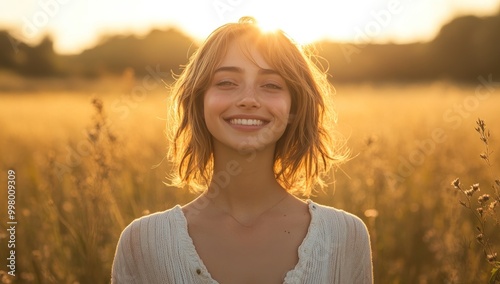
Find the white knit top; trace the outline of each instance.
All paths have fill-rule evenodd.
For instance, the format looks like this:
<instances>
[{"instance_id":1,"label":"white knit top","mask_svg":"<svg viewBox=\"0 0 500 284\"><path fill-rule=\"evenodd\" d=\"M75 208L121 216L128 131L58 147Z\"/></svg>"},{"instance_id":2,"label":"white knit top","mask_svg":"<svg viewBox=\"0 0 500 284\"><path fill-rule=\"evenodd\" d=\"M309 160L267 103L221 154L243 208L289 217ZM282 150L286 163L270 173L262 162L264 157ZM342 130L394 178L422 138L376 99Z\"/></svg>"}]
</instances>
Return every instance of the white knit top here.
<instances>
[{"instance_id":1,"label":"white knit top","mask_svg":"<svg viewBox=\"0 0 500 284\"><path fill-rule=\"evenodd\" d=\"M219 283L213 279L197 253L192 240L188 233L187 221L180 206L176 206L166 211L155 213L135 220L124 229L119 240L112 269L112 283L178 283L201 284L207 283L214 284ZM294 269L287 273L283 283L291 284L352 283L373 283L372 276L372 265L370 243L367 229L363 222L357 217L344 211L314 203L308 200L311 219L308 231L298 250L299 260Z\"/></svg>"}]
</instances>

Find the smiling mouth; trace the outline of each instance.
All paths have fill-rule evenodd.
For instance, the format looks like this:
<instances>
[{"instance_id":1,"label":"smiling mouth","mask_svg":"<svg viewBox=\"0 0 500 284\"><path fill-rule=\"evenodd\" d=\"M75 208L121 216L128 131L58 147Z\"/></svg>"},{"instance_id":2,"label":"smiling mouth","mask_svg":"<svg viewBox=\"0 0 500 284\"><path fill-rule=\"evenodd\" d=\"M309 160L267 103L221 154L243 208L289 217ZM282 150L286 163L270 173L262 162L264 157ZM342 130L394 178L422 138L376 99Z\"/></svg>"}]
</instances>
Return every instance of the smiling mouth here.
<instances>
[{"instance_id":1,"label":"smiling mouth","mask_svg":"<svg viewBox=\"0 0 500 284\"><path fill-rule=\"evenodd\" d=\"M233 125L253 126L260 126L267 123L267 121L265 121L258 119L243 119L235 118L233 119L229 119L228 122Z\"/></svg>"}]
</instances>

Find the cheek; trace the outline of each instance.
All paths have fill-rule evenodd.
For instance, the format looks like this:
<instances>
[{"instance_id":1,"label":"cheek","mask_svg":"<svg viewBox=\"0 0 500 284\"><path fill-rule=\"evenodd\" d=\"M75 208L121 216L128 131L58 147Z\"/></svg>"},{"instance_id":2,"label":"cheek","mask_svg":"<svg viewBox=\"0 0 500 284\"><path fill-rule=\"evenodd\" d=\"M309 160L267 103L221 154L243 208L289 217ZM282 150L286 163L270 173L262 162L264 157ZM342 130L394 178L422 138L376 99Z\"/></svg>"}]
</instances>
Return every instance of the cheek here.
<instances>
[{"instance_id":1,"label":"cheek","mask_svg":"<svg viewBox=\"0 0 500 284\"><path fill-rule=\"evenodd\" d=\"M286 125L288 123L291 110L291 102L289 98L283 98L273 104L272 111L278 119L283 121Z\"/></svg>"},{"instance_id":2,"label":"cheek","mask_svg":"<svg viewBox=\"0 0 500 284\"><path fill-rule=\"evenodd\" d=\"M223 95L215 93L207 92L204 97L204 112L207 113L207 112L214 113L222 110L227 107L228 102L227 101L227 100Z\"/></svg>"},{"instance_id":3,"label":"cheek","mask_svg":"<svg viewBox=\"0 0 500 284\"><path fill-rule=\"evenodd\" d=\"M205 121L205 124L211 132L219 122L218 120L227 108L227 103L221 97L211 93L207 92L204 97L203 102L203 117Z\"/></svg>"},{"instance_id":4,"label":"cheek","mask_svg":"<svg viewBox=\"0 0 500 284\"><path fill-rule=\"evenodd\" d=\"M206 119L209 119L217 109L217 101L212 95L208 94L207 93L204 97L203 111L205 120Z\"/></svg>"}]
</instances>

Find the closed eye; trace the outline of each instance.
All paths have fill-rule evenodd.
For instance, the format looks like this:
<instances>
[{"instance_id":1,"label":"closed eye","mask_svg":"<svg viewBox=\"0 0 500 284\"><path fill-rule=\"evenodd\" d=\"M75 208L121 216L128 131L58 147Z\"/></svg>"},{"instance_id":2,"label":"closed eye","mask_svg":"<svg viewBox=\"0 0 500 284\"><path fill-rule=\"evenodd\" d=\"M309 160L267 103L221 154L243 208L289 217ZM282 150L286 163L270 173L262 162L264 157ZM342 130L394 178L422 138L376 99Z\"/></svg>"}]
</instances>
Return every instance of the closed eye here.
<instances>
[{"instance_id":1,"label":"closed eye","mask_svg":"<svg viewBox=\"0 0 500 284\"><path fill-rule=\"evenodd\" d=\"M281 86L271 83L269 83L262 86L265 88L272 89L281 90L282 88Z\"/></svg>"},{"instance_id":2,"label":"closed eye","mask_svg":"<svg viewBox=\"0 0 500 284\"><path fill-rule=\"evenodd\" d=\"M231 81L221 81L216 83L216 86L224 88L228 88L233 87L238 85Z\"/></svg>"},{"instance_id":3,"label":"closed eye","mask_svg":"<svg viewBox=\"0 0 500 284\"><path fill-rule=\"evenodd\" d=\"M220 82L219 82L215 85L219 86L232 85L237 85L230 81L222 81Z\"/></svg>"}]
</instances>

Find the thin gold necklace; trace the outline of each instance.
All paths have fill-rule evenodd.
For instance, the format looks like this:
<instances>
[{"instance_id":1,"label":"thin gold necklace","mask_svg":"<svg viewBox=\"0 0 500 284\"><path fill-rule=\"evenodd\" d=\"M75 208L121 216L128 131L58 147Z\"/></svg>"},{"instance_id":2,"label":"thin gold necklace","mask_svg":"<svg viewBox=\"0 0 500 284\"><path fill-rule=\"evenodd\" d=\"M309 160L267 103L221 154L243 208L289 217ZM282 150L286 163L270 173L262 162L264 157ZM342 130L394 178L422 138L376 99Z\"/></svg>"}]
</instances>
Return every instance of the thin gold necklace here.
<instances>
[{"instance_id":1,"label":"thin gold necklace","mask_svg":"<svg viewBox=\"0 0 500 284\"><path fill-rule=\"evenodd\" d=\"M279 200L269 208L258 214L250 224L245 224L241 222L231 214L220 207L212 200L214 198L209 198L210 202L220 211L224 214L228 215L229 216L235 221L242 226L246 228L252 228L261 216L268 212L279 205L282 202L290 195L287 192L284 197Z\"/></svg>"}]
</instances>

